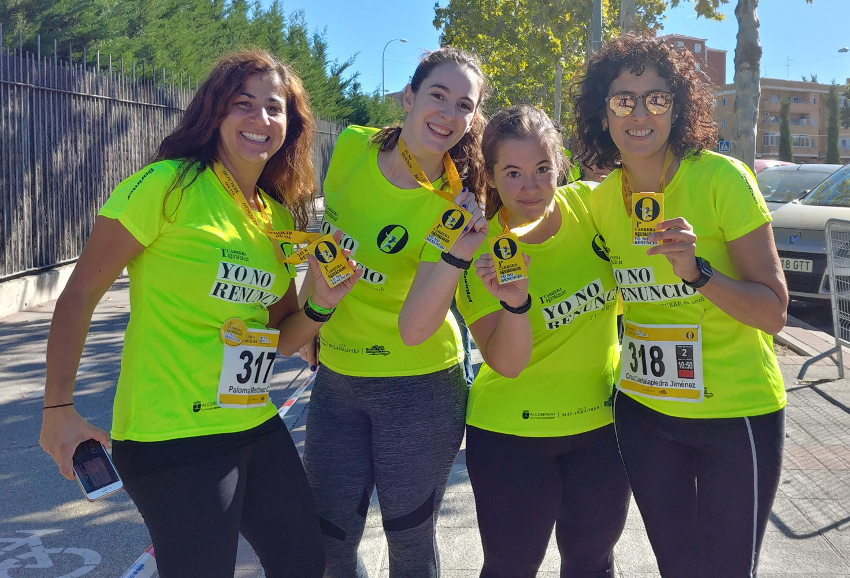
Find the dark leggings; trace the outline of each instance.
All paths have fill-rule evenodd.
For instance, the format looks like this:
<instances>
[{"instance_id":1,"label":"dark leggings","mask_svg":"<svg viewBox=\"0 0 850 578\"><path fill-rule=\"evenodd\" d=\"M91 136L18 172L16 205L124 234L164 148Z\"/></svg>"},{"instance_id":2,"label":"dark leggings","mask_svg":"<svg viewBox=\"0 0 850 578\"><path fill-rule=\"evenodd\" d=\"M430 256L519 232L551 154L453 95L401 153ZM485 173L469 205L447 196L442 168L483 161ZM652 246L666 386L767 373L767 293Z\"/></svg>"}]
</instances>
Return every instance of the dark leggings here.
<instances>
[{"instance_id":1,"label":"dark leggings","mask_svg":"<svg viewBox=\"0 0 850 578\"><path fill-rule=\"evenodd\" d=\"M262 425L243 432L195 437L158 442L117 441L113 443L113 459L128 492L143 516L155 549L158 570L160 578L184 578L190 576L232 578L235 570L238 536L240 531L256 551L268 578L322 577L324 566L323 546L314 502L295 446L281 419L275 416Z\"/></svg>"},{"instance_id":2,"label":"dark leggings","mask_svg":"<svg viewBox=\"0 0 850 578\"><path fill-rule=\"evenodd\" d=\"M483 578L534 578L543 560L554 525L561 558L561 578L608 578L614 576L613 548L625 525L630 495L627 478L617 449L613 424L588 432L569 436L536 438L501 434L467 425L466 462L474 494L484 553Z\"/></svg>"},{"instance_id":3,"label":"dark leggings","mask_svg":"<svg viewBox=\"0 0 850 578\"><path fill-rule=\"evenodd\" d=\"M620 448L638 506L659 565L660 574L665 578L751 578L757 575L758 555L780 477L784 436L785 410L758 416L722 419L692 419L671 417L652 410L619 391L615 399L615 421Z\"/></svg>"}]
</instances>

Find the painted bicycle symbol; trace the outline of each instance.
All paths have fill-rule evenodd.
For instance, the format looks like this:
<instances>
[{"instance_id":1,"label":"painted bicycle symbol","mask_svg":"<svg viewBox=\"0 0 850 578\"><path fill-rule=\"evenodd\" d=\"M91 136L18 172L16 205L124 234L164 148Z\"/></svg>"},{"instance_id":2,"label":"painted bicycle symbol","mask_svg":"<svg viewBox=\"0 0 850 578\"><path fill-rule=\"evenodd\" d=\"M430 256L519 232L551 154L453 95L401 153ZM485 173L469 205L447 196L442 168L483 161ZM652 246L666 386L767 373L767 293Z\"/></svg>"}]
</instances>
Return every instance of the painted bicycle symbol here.
<instances>
[{"instance_id":1,"label":"painted bicycle symbol","mask_svg":"<svg viewBox=\"0 0 850 578\"><path fill-rule=\"evenodd\" d=\"M75 578L86 575L102 561L99 553L89 549L70 547L45 548L41 541L42 537L60 532L57 528L40 530L19 531L15 533L24 535L17 537L0 537L0 578L13 578L9 571L13 569L23 570L32 569L44 569L53 568L54 564L51 556L60 555L74 555L80 558L81 564L77 569L56 578ZM20 576L27 575L16 571L13 576Z\"/></svg>"}]
</instances>

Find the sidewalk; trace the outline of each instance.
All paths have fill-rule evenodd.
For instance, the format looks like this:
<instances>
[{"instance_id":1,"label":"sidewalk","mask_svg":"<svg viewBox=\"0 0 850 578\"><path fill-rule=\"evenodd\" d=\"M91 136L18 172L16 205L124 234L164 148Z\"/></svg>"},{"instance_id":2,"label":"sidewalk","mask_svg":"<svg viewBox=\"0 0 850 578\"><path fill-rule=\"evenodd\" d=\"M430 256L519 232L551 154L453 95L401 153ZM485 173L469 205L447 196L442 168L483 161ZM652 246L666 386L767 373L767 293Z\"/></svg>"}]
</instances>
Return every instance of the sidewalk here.
<instances>
[{"instance_id":1,"label":"sidewalk","mask_svg":"<svg viewBox=\"0 0 850 578\"><path fill-rule=\"evenodd\" d=\"M787 431L783 475L763 547L759 577L850 578L850 379L838 379L835 365L826 359L810 367L803 381L796 378L800 368L810 356L833 347L832 338L793 318L776 339L788 396ZM0 436L5 442L0 454L6 457L0 468L0 496L15 495L15 500L3 500L0 530L12 533L22 521L50 520L50 524L74 524L90 544L124 544L134 555L121 569L122 559L107 567L106 559L92 576L120 576L132 560L148 546L149 540L130 500L122 496L111 502L117 510L108 514L80 501L78 488L56 477L55 468L37 446L39 409L43 392L46 338L54 301L0 319ZM108 424L129 302L127 279L119 279L97 307L80 369L78 392L88 419L101 425ZM439 520L437 536L443 577L468 578L477 576L483 562L473 497L465 466L465 451L462 447L452 472ZM626 529L616 549L619 578L646 578L658 576L655 561L636 508L633 503ZM387 552L377 502L373 496L361 550L372 578L388 577ZM279 406L309 374L296 356L277 360L273 400ZM302 451L310 394L307 388L285 418L298 448ZM263 573L251 549L241 542L236 577L259 578ZM552 541L539 576L558 577L558 551ZM14 491L38 483L40 492ZM850 350L844 362L850 370Z\"/></svg>"}]
</instances>

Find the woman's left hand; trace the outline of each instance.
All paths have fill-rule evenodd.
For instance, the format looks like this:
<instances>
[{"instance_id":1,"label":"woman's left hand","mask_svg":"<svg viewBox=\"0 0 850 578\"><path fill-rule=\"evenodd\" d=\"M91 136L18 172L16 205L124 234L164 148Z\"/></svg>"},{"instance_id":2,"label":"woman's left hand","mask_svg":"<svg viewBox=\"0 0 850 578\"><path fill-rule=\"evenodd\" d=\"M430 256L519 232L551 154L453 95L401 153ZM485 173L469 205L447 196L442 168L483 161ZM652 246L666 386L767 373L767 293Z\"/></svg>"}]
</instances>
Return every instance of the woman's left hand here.
<instances>
[{"instance_id":1,"label":"woman's left hand","mask_svg":"<svg viewBox=\"0 0 850 578\"><path fill-rule=\"evenodd\" d=\"M322 274L319 263L313 255L308 255L308 272L312 276L314 289L311 297L314 304L320 307L331 308L335 308L337 305L361 277L363 273L363 269L359 268L355 261L348 259L348 265L353 269L354 273L347 279L331 288ZM343 248L343 254L347 259L350 255L350 250Z\"/></svg>"},{"instance_id":2,"label":"woman's left hand","mask_svg":"<svg viewBox=\"0 0 850 578\"><path fill-rule=\"evenodd\" d=\"M529 277L503 284L499 283L492 254L484 253L474 263L476 275L480 278L488 291L497 299L517 308L526 303L528 297ZM523 258L527 269L529 268L531 257L523 253Z\"/></svg>"},{"instance_id":3,"label":"woman's left hand","mask_svg":"<svg viewBox=\"0 0 850 578\"><path fill-rule=\"evenodd\" d=\"M696 264L695 254L697 238L690 223L682 217L678 217L660 222L657 226L658 231L649 235L648 240L660 243L647 249L647 255L664 255L670 263L676 276L687 281L695 281L701 276Z\"/></svg>"},{"instance_id":4,"label":"woman's left hand","mask_svg":"<svg viewBox=\"0 0 850 578\"><path fill-rule=\"evenodd\" d=\"M488 223L481 208L478 204L473 193L464 187L463 191L455 198L455 204L468 212L472 215L465 227L464 231L451 247L448 253L460 259L470 260L487 237L488 231Z\"/></svg>"}]
</instances>

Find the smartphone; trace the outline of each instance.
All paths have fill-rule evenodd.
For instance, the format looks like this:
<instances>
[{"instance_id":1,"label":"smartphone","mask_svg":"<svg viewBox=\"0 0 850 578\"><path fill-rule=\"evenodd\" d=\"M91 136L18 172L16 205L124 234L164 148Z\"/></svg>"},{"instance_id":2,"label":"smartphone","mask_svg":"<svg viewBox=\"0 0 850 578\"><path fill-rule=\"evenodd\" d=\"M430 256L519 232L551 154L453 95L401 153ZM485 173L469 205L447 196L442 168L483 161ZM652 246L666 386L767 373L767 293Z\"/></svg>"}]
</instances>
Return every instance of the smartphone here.
<instances>
[{"instance_id":1,"label":"smartphone","mask_svg":"<svg viewBox=\"0 0 850 578\"><path fill-rule=\"evenodd\" d=\"M73 456L73 468L78 482L86 498L90 501L94 501L112 494L122 489L123 484L109 456L101 443L93 439L88 439L78 445Z\"/></svg>"}]
</instances>

